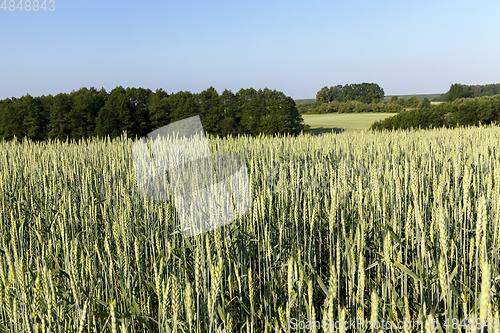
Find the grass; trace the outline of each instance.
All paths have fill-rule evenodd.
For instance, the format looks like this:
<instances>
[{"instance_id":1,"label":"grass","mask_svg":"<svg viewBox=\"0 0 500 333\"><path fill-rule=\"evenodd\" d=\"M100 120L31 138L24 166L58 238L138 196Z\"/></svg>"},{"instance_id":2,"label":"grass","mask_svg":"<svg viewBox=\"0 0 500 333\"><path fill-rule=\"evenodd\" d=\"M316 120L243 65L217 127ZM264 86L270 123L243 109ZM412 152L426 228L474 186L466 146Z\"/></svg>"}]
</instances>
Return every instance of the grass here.
<instances>
[{"instance_id":1,"label":"grass","mask_svg":"<svg viewBox=\"0 0 500 333\"><path fill-rule=\"evenodd\" d=\"M312 134L317 135L325 133L341 133L345 131L349 132L356 131L368 130L371 125L376 121L396 115L395 113L350 113L348 114L332 114L310 115L302 115L306 124L311 126L311 130Z\"/></svg>"}]
</instances>

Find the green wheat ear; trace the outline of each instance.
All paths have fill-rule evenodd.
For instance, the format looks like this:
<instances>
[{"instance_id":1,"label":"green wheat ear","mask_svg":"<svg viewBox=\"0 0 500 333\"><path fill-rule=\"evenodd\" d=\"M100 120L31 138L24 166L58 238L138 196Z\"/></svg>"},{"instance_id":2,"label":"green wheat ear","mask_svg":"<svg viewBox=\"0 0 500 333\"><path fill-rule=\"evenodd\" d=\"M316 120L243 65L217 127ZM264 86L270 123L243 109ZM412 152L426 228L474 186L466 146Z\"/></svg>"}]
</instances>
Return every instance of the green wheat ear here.
<instances>
[{"instance_id":1,"label":"green wheat ear","mask_svg":"<svg viewBox=\"0 0 500 333\"><path fill-rule=\"evenodd\" d=\"M500 230L500 163L495 157L500 148L500 129L493 127L473 128L332 134L315 137L301 136L209 138L209 146L213 153L237 152L244 156L251 182L253 205L246 213L221 228L189 238L179 232L179 213L174 204L142 197L137 188L131 155L132 139L101 140L95 139L70 143L0 142L0 326L0 331L53 332L115 332L121 330L140 332L288 332L291 320L337 320L368 316L372 321L383 319L441 321L456 315L458 321L498 319L498 290ZM272 171L276 187L270 188L268 178ZM423 329L429 333L435 329L429 326Z\"/></svg>"}]
</instances>

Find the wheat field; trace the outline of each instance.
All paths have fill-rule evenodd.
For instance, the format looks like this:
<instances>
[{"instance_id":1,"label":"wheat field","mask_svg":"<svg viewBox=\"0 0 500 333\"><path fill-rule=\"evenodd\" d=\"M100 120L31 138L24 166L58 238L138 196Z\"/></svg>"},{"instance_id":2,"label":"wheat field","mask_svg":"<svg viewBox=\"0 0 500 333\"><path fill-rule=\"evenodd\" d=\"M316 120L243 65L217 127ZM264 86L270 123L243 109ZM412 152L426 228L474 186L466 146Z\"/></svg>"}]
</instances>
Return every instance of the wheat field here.
<instances>
[{"instance_id":1,"label":"wheat field","mask_svg":"<svg viewBox=\"0 0 500 333\"><path fill-rule=\"evenodd\" d=\"M187 239L180 230L173 202L148 200L138 193L131 156L133 140L124 136L113 141L93 139L79 142L0 142L0 332L329 332L338 330L331 322L361 320L385 322L398 331L453 332L500 331L495 319L499 318L500 298L497 293L500 277L500 130L494 126L449 130L344 133L317 136L245 137L224 139L208 137L212 153L234 152L246 160L254 203L248 212L222 227ZM376 326L340 327L339 331L373 332L383 330ZM397 327L401 322L422 321L421 328Z\"/></svg>"}]
</instances>

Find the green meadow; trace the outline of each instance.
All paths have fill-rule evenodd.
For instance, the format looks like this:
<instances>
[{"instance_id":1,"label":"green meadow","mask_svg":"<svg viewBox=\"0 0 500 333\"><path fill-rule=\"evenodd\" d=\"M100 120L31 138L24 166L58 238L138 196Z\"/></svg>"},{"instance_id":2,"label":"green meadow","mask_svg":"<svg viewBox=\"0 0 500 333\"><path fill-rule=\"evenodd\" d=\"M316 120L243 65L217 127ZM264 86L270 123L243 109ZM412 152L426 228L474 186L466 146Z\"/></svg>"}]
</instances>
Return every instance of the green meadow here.
<instances>
[{"instance_id":1,"label":"green meadow","mask_svg":"<svg viewBox=\"0 0 500 333\"><path fill-rule=\"evenodd\" d=\"M368 130L374 122L396 115L396 113L350 113L348 114L331 114L309 115L301 115L304 119L304 123L310 126L312 135L335 132L333 133L341 133L345 131L351 132L356 131Z\"/></svg>"}]
</instances>

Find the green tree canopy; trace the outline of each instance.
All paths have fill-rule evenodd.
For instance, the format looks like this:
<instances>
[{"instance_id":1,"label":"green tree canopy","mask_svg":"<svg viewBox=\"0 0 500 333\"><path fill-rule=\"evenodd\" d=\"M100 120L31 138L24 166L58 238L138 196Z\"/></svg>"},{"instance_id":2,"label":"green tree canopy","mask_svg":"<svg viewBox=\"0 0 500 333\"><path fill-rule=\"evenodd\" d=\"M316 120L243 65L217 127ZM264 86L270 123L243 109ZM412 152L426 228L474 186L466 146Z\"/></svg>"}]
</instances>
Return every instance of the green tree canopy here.
<instances>
[{"instance_id":1,"label":"green tree canopy","mask_svg":"<svg viewBox=\"0 0 500 333\"><path fill-rule=\"evenodd\" d=\"M384 98L384 91L378 84L372 83L363 83L359 84L347 84L343 86L339 85L328 88L327 86L323 87L316 95L316 103L321 104L336 101L345 102L354 100L365 103L380 102L380 100Z\"/></svg>"},{"instance_id":2,"label":"green tree canopy","mask_svg":"<svg viewBox=\"0 0 500 333\"><path fill-rule=\"evenodd\" d=\"M149 117L149 112L148 105L149 97L152 93L151 89L139 88L127 88L125 94L128 101L128 113L131 118L130 123L126 130L140 137L144 136L151 131L151 125Z\"/></svg>"},{"instance_id":3,"label":"green tree canopy","mask_svg":"<svg viewBox=\"0 0 500 333\"><path fill-rule=\"evenodd\" d=\"M220 111L222 118L220 125L221 133L223 136L228 135L234 136L238 134L243 132L240 123L241 118L240 117L237 98L231 91L226 89L221 95Z\"/></svg>"},{"instance_id":4,"label":"green tree canopy","mask_svg":"<svg viewBox=\"0 0 500 333\"><path fill-rule=\"evenodd\" d=\"M37 141L49 139L80 139L94 136L115 138L125 132L132 138L136 136L141 137L153 130L173 122L197 115L200 116L204 129L207 133L224 136L244 134L257 135L262 133L269 134L287 133L295 134L304 129L303 121L293 100L279 91L267 89L242 89L235 94L226 89L220 96L213 86L197 94L185 90L171 95L160 89L155 92L142 88L125 88L118 86L108 94L104 89L82 88L69 94L64 93L39 97L27 95L20 98L0 100L0 138L8 139L27 137Z\"/></svg>"},{"instance_id":5,"label":"green tree canopy","mask_svg":"<svg viewBox=\"0 0 500 333\"><path fill-rule=\"evenodd\" d=\"M47 136L48 130L48 116L44 110L41 97L36 97L34 98L28 94L28 95L22 97L19 101L18 107L22 109L25 115L24 120L24 126L26 130L26 135L29 139L36 140L41 140Z\"/></svg>"},{"instance_id":6,"label":"green tree canopy","mask_svg":"<svg viewBox=\"0 0 500 333\"><path fill-rule=\"evenodd\" d=\"M168 99L169 95L163 89L159 89L149 95L148 103L149 117L151 130L157 129L169 123L171 118L171 109L170 104Z\"/></svg>"},{"instance_id":7,"label":"green tree canopy","mask_svg":"<svg viewBox=\"0 0 500 333\"><path fill-rule=\"evenodd\" d=\"M203 127L211 129L212 134L221 135L221 122L223 118L223 114L220 112L221 106L221 97L212 86L207 89L198 94L197 93L198 110Z\"/></svg>"},{"instance_id":8,"label":"green tree canopy","mask_svg":"<svg viewBox=\"0 0 500 333\"><path fill-rule=\"evenodd\" d=\"M49 130L48 137L53 138L61 140L65 140L71 136L71 121L70 117L71 113L72 103L71 97L65 93L61 93L54 96L50 95L45 98L45 108L48 110L50 119Z\"/></svg>"},{"instance_id":9,"label":"green tree canopy","mask_svg":"<svg viewBox=\"0 0 500 333\"><path fill-rule=\"evenodd\" d=\"M421 108L429 108L431 105L431 101L426 97L425 96L421 103Z\"/></svg>"},{"instance_id":10,"label":"green tree canopy","mask_svg":"<svg viewBox=\"0 0 500 333\"><path fill-rule=\"evenodd\" d=\"M70 92L71 104L70 112L67 118L71 133L71 138L75 139L86 138L94 135L96 125L95 121L98 116L99 111L104 105L106 100L107 94L103 87L99 92L93 86L90 89L82 88L77 91Z\"/></svg>"},{"instance_id":11,"label":"green tree canopy","mask_svg":"<svg viewBox=\"0 0 500 333\"><path fill-rule=\"evenodd\" d=\"M134 129L134 121L131 107L126 90L120 86L113 89L107 98L104 106L100 110L97 118L96 133L98 136L103 137L110 135L110 137L116 137L122 134L123 131L129 131Z\"/></svg>"}]
</instances>

